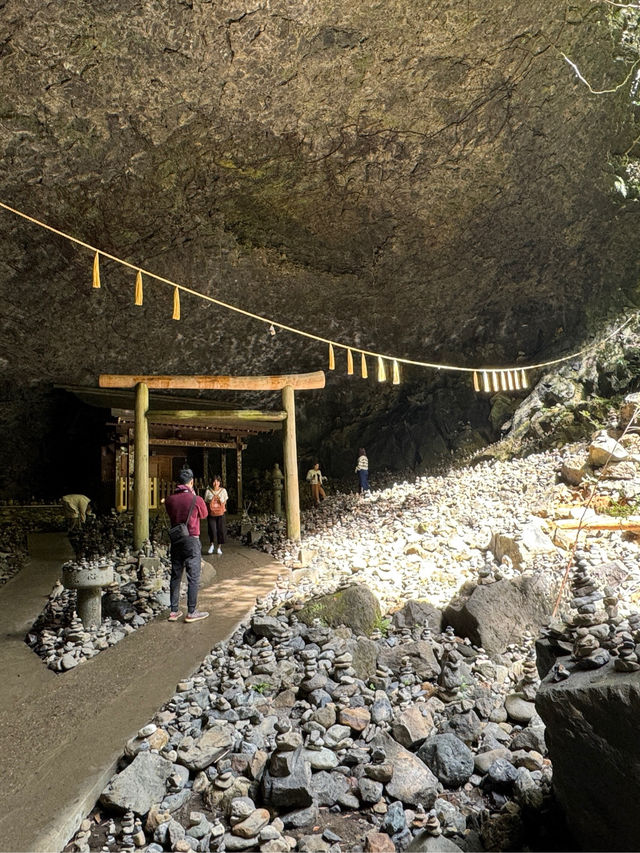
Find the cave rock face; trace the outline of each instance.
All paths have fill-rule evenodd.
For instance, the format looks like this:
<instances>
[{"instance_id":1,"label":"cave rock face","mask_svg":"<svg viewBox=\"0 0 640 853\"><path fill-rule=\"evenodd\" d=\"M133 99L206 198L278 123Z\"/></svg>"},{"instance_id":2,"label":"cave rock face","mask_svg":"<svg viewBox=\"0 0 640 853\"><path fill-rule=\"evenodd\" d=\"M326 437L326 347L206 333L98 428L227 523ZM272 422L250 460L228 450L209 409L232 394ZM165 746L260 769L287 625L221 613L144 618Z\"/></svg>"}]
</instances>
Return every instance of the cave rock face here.
<instances>
[{"instance_id":1,"label":"cave rock face","mask_svg":"<svg viewBox=\"0 0 640 853\"><path fill-rule=\"evenodd\" d=\"M5 168L0 176L0 199L90 244L201 292L330 338L417 359L461 362L473 353L498 360L528 352L579 326L585 305L603 308L602 295L636 286L633 236L639 215L632 207L610 227L625 197L617 193L611 150L626 151L635 135L628 90L594 98L562 56L566 54L598 88L624 78L619 29L607 11L580 0L567 12L553 0L417 4L399 0L375 4L275 0L235 6L195 0L40 3L36 0L8 0L3 5L0 147ZM144 306L133 307L134 272L103 259L101 291L90 292L92 253L1 211L0 258L9 345L28 327L33 340L11 371L79 382L106 371L212 371L277 372L287 367L324 364L326 350L300 337L267 335L267 326L183 294L181 324L171 323L171 288L145 279Z\"/></svg>"},{"instance_id":2,"label":"cave rock face","mask_svg":"<svg viewBox=\"0 0 640 853\"><path fill-rule=\"evenodd\" d=\"M637 805L640 794L640 750L638 746L637 721L640 710L640 673L617 673L611 662L600 669L588 671L575 671L563 682L555 683L548 677L541 685L536 698L536 709L546 725L546 740L553 767L554 790L566 814L569 826L583 849L637 850L640 845L640 827L637 817Z\"/></svg>"},{"instance_id":3,"label":"cave rock face","mask_svg":"<svg viewBox=\"0 0 640 853\"><path fill-rule=\"evenodd\" d=\"M0 296L3 310L0 378L13 403L0 414L0 427L41 423L47 399L36 406L15 398L39 382L95 386L99 373L203 373L270 374L300 372L327 366L327 344L283 330L278 322L325 339L422 362L459 365L512 364L520 352L529 361L553 344L572 344L591 323L633 294L638 278L636 243L639 213L625 169L633 167L637 134L628 86L616 87L636 58L633 34L615 8L579 0L568 11L554 0L414 4L404 0L380 3L262 0L235 6L201 0L114 0L69 0L63 4L7 0L2 5L0 100L0 200L84 242L80 246L0 208ZM337 467L346 472L360 443L375 438L379 466L418 467L453 450L450 439L461 424L469 426L469 450L487 440L469 412L468 400L449 409L456 376L433 391L417 416L410 412L414 393L399 402L388 387L346 376L345 350L338 348L326 390L307 394L310 417L300 419L300 440L316 443L336 430L345 455ZM133 264L127 268L101 255L101 289L90 287L95 248ZM182 292L180 322L173 321L173 281L219 302ZM407 429L382 431L374 411L398 413ZM567 56L587 81L612 93L594 97L563 56ZM143 305L134 305L136 270L143 269ZM427 384L444 375L419 369L412 380ZM9 449L22 439L19 429L4 431ZM24 458L43 443L34 433ZM266 319L231 312L220 301Z\"/></svg>"}]
</instances>

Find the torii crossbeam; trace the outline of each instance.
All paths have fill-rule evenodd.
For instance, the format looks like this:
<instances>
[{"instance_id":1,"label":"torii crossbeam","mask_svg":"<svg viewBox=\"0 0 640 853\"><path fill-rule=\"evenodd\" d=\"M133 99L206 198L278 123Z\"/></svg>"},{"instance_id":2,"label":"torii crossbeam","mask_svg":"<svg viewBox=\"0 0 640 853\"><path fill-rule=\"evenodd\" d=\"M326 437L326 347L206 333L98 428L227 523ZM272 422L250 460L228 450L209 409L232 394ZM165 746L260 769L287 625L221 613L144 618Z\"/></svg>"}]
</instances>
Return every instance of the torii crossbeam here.
<instances>
[{"instance_id":1,"label":"torii crossbeam","mask_svg":"<svg viewBox=\"0 0 640 853\"><path fill-rule=\"evenodd\" d=\"M149 389L178 390L219 390L252 391L281 390L284 412L283 448L285 483L285 499L288 537L296 541L300 541L300 516L294 391L325 388L325 375L322 370L312 373L269 376L193 375L135 375L101 374L99 378L99 388L136 388L134 439L135 443L134 506L134 547L139 548L149 535L149 499L147 486L149 471L149 434L148 429ZM264 420L273 420L272 416Z\"/></svg>"}]
</instances>

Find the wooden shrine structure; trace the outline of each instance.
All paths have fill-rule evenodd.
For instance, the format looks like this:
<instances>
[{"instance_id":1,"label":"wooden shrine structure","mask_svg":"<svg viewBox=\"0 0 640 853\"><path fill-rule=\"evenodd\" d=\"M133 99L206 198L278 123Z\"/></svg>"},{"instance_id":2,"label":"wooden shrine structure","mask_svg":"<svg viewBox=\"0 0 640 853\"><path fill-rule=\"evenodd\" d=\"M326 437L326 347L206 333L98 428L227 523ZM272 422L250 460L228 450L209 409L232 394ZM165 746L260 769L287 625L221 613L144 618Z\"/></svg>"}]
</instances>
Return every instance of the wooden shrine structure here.
<instances>
[{"instance_id":1,"label":"wooden shrine structure","mask_svg":"<svg viewBox=\"0 0 640 853\"><path fill-rule=\"evenodd\" d=\"M263 424L268 429L282 427L285 487L285 503L288 537L293 540L300 540L300 515L295 413L295 390L324 389L325 377L323 370L312 373L271 376L228 376L189 375L170 376L101 374L99 378L99 387L105 389L135 389L135 405L133 425L135 460L133 484L134 547L140 547L149 534L149 429L151 424L175 424L229 427L234 426L239 434L244 426ZM281 391L283 410L273 411L261 411L245 409L229 410L192 409L163 411L149 409L149 389L164 390ZM242 441L236 436L235 447L238 457L237 472L241 472ZM201 438L196 446L232 446L227 442L204 442ZM242 491L241 474L238 473L239 510L241 506ZM163 440L155 437L155 444Z\"/></svg>"}]
</instances>

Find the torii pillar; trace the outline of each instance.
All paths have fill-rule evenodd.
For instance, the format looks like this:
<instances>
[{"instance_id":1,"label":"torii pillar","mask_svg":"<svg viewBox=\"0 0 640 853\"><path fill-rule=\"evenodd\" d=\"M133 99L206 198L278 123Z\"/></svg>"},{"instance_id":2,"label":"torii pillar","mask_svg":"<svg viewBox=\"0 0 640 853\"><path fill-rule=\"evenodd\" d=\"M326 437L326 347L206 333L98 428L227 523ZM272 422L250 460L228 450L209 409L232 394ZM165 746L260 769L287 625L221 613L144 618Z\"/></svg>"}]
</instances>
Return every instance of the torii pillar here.
<instances>
[{"instance_id":1,"label":"torii pillar","mask_svg":"<svg viewBox=\"0 0 640 853\"><path fill-rule=\"evenodd\" d=\"M149 534L149 511L148 488L149 445L147 416L148 410L148 389L261 391L270 390L281 390L284 412L259 412L245 411L232 413L243 418L269 421L284 420L283 443L287 529L289 540L300 541L300 515L294 390L316 389L325 388L325 376L323 370L314 373L271 376L212 376L202 375L188 376L120 375L102 374L99 378L99 388L136 388L135 429L134 531L134 547L139 548ZM210 412L211 420L227 418L231 412Z\"/></svg>"}]
</instances>

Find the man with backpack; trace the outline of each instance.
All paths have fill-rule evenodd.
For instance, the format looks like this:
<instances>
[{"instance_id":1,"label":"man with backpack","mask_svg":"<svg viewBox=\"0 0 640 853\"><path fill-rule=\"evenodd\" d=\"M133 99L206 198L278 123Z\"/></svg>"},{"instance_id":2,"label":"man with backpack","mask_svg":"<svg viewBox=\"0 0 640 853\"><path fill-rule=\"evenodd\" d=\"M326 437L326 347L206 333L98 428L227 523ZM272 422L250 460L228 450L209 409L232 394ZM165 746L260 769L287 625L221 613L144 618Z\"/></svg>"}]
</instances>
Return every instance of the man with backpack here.
<instances>
[{"instance_id":1,"label":"man with backpack","mask_svg":"<svg viewBox=\"0 0 640 853\"><path fill-rule=\"evenodd\" d=\"M188 586L186 622L196 622L208 617L210 613L197 610L197 599L201 568L200 519L208 517L206 502L193 491L194 475L190 469L185 468L179 473L177 491L165 499L165 506L172 526L170 530L171 548L170 609L169 621L177 621L183 613L179 609L180 587L184 570L186 570Z\"/></svg>"}]
</instances>

